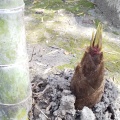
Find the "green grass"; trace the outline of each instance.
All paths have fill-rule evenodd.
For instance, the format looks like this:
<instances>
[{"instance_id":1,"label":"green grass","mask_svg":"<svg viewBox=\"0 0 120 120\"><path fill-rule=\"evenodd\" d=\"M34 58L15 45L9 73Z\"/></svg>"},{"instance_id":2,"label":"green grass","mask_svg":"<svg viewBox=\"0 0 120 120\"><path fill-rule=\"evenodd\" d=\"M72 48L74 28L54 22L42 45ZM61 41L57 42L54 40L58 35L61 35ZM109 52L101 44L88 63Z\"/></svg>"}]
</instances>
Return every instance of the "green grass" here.
<instances>
[{"instance_id":1,"label":"green grass","mask_svg":"<svg viewBox=\"0 0 120 120\"><path fill-rule=\"evenodd\" d=\"M94 22L96 29L98 25L98 24L102 22L98 19L95 19Z\"/></svg>"},{"instance_id":2,"label":"green grass","mask_svg":"<svg viewBox=\"0 0 120 120\"><path fill-rule=\"evenodd\" d=\"M82 12L85 14L87 14L87 11L90 9L94 8L94 4L86 0L68 0L65 2L64 2L61 0L41 0L32 5L31 9L32 7L32 9L39 8L48 10L52 10L56 11L57 10L64 9L73 13L77 15L80 15L81 11ZM30 4L32 2L28 2L28 0L25 0L26 6Z\"/></svg>"},{"instance_id":3,"label":"green grass","mask_svg":"<svg viewBox=\"0 0 120 120\"><path fill-rule=\"evenodd\" d=\"M44 33L47 33L49 36L49 44L47 45L54 45L59 46L59 47L64 49L70 53L71 54L73 54L77 57L75 57L71 60L69 64L65 64L57 67L60 69L69 68L75 69L74 68L79 61L80 63L80 61L82 57L86 47L89 46L90 40L84 37L75 38L70 34L62 34L62 35L57 31L54 30L54 25L53 28L47 28L42 24L40 25L41 29L39 29L37 42L47 43L46 42L47 38ZM112 42L109 42L109 40L103 39L103 48L105 64L105 67L108 72L110 77L115 79L115 81L120 82L120 73L119 75L120 67L120 46ZM35 28L36 31L39 28ZM56 25L60 23L55 23ZM117 75L117 79L116 77Z\"/></svg>"},{"instance_id":4,"label":"green grass","mask_svg":"<svg viewBox=\"0 0 120 120\"><path fill-rule=\"evenodd\" d=\"M115 82L120 83L120 73L119 75L120 71L119 73L120 69L120 46L117 45L117 44L107 41L109 40L104 40L103 43L104 60L105 62L105 69L107 70L108 74L109 77L114 78ZM88 44L89 46L89 39L88 42L86 38L85 41L82 37L81 40L76 43L76 46L75 43L71 45L70 43L72 42L68 42L65 44L69 44L67 45L63 44L63 48L69 51L69 53L71 48L71 52L74 54L76 54L76 58L75 58L71 60L69 68L73 68L74 65L75 67L77 63L80 62L84 52L84 48L82 51L82 47L83 48ZM67 65L62 65L64 66L60 66L60 69L68 66L69 65L65 66Z\"/></svg>"},{"instance_id":5,"label":"green grass","mask_svg":"<svg viewBox=\"0 0 120 120\"><path fill-rule=\"evenodd\" d=\"M81 59L84 53L86 47L89 46L90 39L83 37L82 36L77 38L72 35L69 33L60 34L61 31L57 31L55 30L56 26L58 29L59 25L61 28L63 24L61 23L68 17L66 16L56 16L58 17L60 17L60 21L55 21L54 20L55 16L57 10L63 9L70 12L74 13L74 15L82 15L87 14L87 11L92 8L94 8L94 5L86 0L67 0L67 2L65 3L61 1L63 0L40 0L42 1L38 2L30 7L30 9L28 6L28 10L32 11L30 13L33 19L35 20L30 21L27 27L27 38L29 42L34 43L43 43L47 44L46 41L46 40L50 40L49 41L48 45L55 45L60 47L64 49L70 53L70 54L74 54L75 56L70 62L70 63L59 66L58 67L59 69L70 68L74 69L74 68L78 62L80 62ZM120 82L120 73L119 75L120 67L120 46L112 42L109 42L109 40L103 39L103 48L105 64L105 67L108 73L109 77L113 78L116 80L114 81ZM36 9L40 10L44 10L44 13L42 14L35 14ZM97 19L95 19L95 24L96 28L97 26L100 21ZM55 22L48 24L48 21L53 21ZM114 34L118 34L119 33L113 32Z\"/></svg>"},{"instance_id":6,"label":"green grass","mask_svg":"<svg viewBox=\"0 0 120 120\"><path fill-rule=\"evenodd\" d=\"M114 31L112 33L116 35L120 35L118 32Z\"/></svg>"},{"instance_id":7,"label":"green grass","mask_svg":"<svg viewBox=\"0 0 120 120\"><path fill-rule=\"evenodd\" d=\"M54 44L64 49L70 53L73 54L75 54L76 57L71 60L70 63L71 64L67 64L57 67L61 69L63 68L64 70L64 67L73 68L74 68L75 65L79 62L80 62L80 61L82 57L86 47L89 46L90 42L90 40L84 37L81 37L77 39L75 38L70 34L65 34L61 36L60 35L60 34L56 32L56 34L53 30L49 30L49 34L52 34L53 36L51 42L48 44L52 45ZM114 74L114 76L119 73L120 69L120 47L119 45L109 41L110 40L104 39L103 40L103 49L104 55L105 67L112 76L110 77L113 77L113 72ZM62 38L64 40L62 41L63 40L58 41L58 38ZM120 78L119 76L118 80Z\"/></svg>"},{"instance_id":8,"label":"green grass","mask_svg":"<svg viewBox=\"0 0 120 120\"><path fill-rule=\"evenodd\" d=\"M34 4L32 4L34 0L25 0L26 8L25 14L28 16L32 17L35 20L30 21L28 25L26 25L26 29L28 33L27 34L27 39L29 42L36 43L39 41L45 42L46 36L44 34L45 32L49 33L48 29L46 29L45 22L53 20L57 11L61 9L63 9L70 12L74 13L76 15L83 15L88 13L86 12L90 9L94 8L94 4L86 0L68 0L65 2L64 2L61 0L39 0ZM42 10L44 11L43 14L37 14L34 12L38 11L41 11ZM56 23L58 22L54 23L54 24L58 24ZM54 26L56 25L52 25Z\"/></svg>"},{"instance_id":9,"label":"green grass","mask_svg":"<svg viewBox=\"0 0 120 120\"><path fill-rule=\"evenodd\" d=\"M120 83L120 73L119 75L120 67L120 46L114 43L109 41L110 40L103 39L103 47L104 57L105 65L105 69L107 72L109 77L114 78L114 80L118 83ZM90 40L86 38L82 37L78 39L73 38L70 34L69 36L69 40L68 38L67 40L68 36L67 34L67 38L65 35L64 37L65 41L62 41L57 44L56 43L54 40L54 44L55 44L60 47L64 49L70 53L75 55L77 57L75 57L71 60L69 64L65 64L57 67L60 69L60 70L65 68L69 68L74 69L74 67L78 64L76 63L80 62L85 51L85 48L90 45L89 44Z\"/></svg>"}]
</instances>

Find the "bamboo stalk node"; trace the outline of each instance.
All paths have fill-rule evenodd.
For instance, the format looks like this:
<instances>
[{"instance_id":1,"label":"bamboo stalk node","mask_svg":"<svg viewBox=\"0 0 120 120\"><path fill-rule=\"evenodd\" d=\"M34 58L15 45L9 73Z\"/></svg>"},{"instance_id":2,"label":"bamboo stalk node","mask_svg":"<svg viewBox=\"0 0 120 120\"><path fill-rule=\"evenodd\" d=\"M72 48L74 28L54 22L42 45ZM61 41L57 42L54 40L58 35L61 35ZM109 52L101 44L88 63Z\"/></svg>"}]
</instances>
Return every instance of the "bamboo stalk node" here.
<instances>
[{"instance_id":1,"label":"bamboo stalk node","mask_svg":"<svg viewBox=\"0 0 120 120\"><path fill-rule=\"evenodd\" d=\"M13 104L8 104L0 103L0 106L18 106L26 102L27 101L29 101L32 97L32 92L27 98L17 103Z\"/></svg>"},{"instance_id":2,"label":"bamboo stalk node","mask_svg":"<svg viewBox=\"0 0 120 120\"><path fill-rule=\"evenodd\" d=\"M0 14L11 13L15 13L23 10L25 6L25 4L24 4L21 6L9 9L0 9Z\"/></svg>"},{"instance_id":3,"label":"bamboo stalk node","mask_svg":"<svg viewBox=\"0 0 120 120\"><path fill-rule=\"evenodd\" d=\"M0 56L0 120L28 120L28 113L31 108L32 104L32 94L29 76L29 74L28 57L26 47L25 31L24 18L24 9L25 5L23 0L1 0L0 3L0 43L1 47Z\"/></svg>"}]
</instances>

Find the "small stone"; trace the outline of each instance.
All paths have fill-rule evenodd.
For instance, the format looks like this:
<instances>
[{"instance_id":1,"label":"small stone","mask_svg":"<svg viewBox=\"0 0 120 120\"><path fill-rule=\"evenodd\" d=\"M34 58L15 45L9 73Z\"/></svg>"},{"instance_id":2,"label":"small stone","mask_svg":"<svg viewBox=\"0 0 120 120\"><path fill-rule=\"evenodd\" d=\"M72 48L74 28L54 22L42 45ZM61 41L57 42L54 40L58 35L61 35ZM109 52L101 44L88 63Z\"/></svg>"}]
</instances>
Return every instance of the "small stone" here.
<instances>
[{"instance_id":1,"label":"small stone","mask_svg":"<svg viewBox=\"0 0 120 120\"><path fill-rule=\"evenodd\" d=\"M55 102L51 102L51 106L54 107L56 106L56 103Z\"/></svg>"},{"instance_id":2,"label":"small stone","mask_svg":"<svg viewBox=\"0 0 120 120\"><path fill-rule=\"evenodd\" d=\"M94 3L95 0L89 0Z\"/></svg>"},{"instance_id":3,"label":"small stone","mask_svg":"<svg viewBox=\"0 0 120 120\"><path fill-rule=\"evenodd\" d=\"M36 10L36 12L34 13L39 14L43 14L44 12L44 10Z\"/></svg>"},{"instance_id":4,"label":"small stone","mask_svg":"<svg viewBox=\"0 0 120 120\"><path fill-rule=\"evenodd\" d=\"M66 95L72 94L71 93L71 91L69 90L63 90L63 94Z\"/></svg>"},{"instance_id":5,"label":"small stone","mask_svg":"<svg viewBox=\"0 0 120 120\"><path fill-rule=\"evenodd\" d=\"M54 109L55 112L58 108L58 106L55 106Z\"/></svg>"},{"instance_id":6,"label":"small stone","mask_svg":"<svg viewBox=\"0 0 120 120\"><path fill-rule=\"evenodd\" d=\"M59 117L56 117L55 120L63 120Z\"/></svg>"},{"instance_id":7,"label":"small stone","mask_svg":"<svg viewBox=\"0 0 120 120\"><path fill-rule=\"evenodd\" d=\"M47 74L43 74L42 77L43 80L47 80L48 79L48 75Z\"/></svg>"},{"instance_id":8,"label":"small stone","mask_svg":"<svg viewBox=\"0 0 120 120\"><path fill-rule=\"evenodd\" d=\"M111 102L109 100L106 96L105 101L105 103L108 104Z\"/></svg>"},{"instance_id":9,"label":"small stone","mask_svg":"<svg viewBox=\"0 0 120 120\"><path fill-rule=\"evenodd\" d=\"M57 98L58 97L54 95L52 98L52 101L55 101Z\"/></svg>"},{"instance_id":10,"label":"small stone","mask_svg":"<svg viewBox=\"0 0 120 120\"><path fill-rule=\"evenodd\" d=\"M47 120L47 118L44 114L40 113L42 114L39 114L39 119L37 120Z\"/></svg>"},{"instance_id":11,"label":"small stone","mask_svg":"<svg viewBox=\"0 0 120 120\"><path fill-rule=\"evenodd\" d=\"M120 110L118 110L117 112L116 110L115 116L116 120L119 120L120 118Z\"/></svg>"},{"instance_id":12,"label":"small stone","mask_svg":"<svg viewBox=\"0 0 120 120\"><path fill-rule=\"evenodd\" d=\"M65 117L65 120L74 120L74 116L73 116L69 114L68 113Z\"/></svg>"},{"instance_id":13,"label":"small stone","mask_svg":"<svg viewBox=\"0 0 120 120\"><path fill-rule=\"evenodd\" d=\"M66 115L66 111L64 110L62 110L61 113L62 116L65 116Z\"/></svg>"},{"instance_id":14,"label":"small stone","mask_svg":"<svg viewBox=\"0 0 120 120\"><path fill-rule=\"evenodd\" d=\"M74 110L75 97L72 95L68 95L66 96L62 96L61 101L61 105L59 106L63 107L61 108L67 110L71 111L69 110Z\"/></svg>"},{"instance_id":15,"label":"small stone","mask_svg":"<svg viewBox=\"0 0 120 120\"><path fill-rule=\"evenodd\" d=\"M46 114L49 115L50 113L50 111L46 111Z\"/></svg>"},{"instance_id":16,"label":"small stone","mask_svg":"<svg viewBox=\"0 0 120 120\"><path fill-rule=\"evenodd\" d=\"M105 114L104 119L107 120L108 120L109 116L108 110Z\"/></svg>"},{"instance_id":17,"label":"small stone","mask_svg":"<svg viewBox=\"0 0 120 120\"><path fill-rule=\"evenodd\" d=\"M58 114L58 111L54 111L53 114L55 116L59 115Z\"/></svg>"},{"instance_id":18,"label":"small stone","mask_svg":"<svg viewBox=\"0 0 120 120\"><path fill-rule=\"evenodd\" d=\"M91 109L87 108L89 107L85 107L81 110L81 114L80 119L83 120L95 120L95 116Z\"/></svg>"}]
</instances>

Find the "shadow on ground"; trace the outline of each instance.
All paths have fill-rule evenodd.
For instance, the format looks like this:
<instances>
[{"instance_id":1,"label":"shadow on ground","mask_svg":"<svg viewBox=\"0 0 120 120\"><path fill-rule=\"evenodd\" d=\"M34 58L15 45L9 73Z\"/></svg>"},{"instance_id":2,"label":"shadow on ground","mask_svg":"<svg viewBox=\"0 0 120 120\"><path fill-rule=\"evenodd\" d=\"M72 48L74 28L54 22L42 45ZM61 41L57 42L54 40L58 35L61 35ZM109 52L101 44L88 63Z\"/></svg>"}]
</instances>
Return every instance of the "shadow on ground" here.
<instances>
[{"instance_id":1,"label":"shadow on ground","mask_svg":"<svg viewBox=\"0 0 120 120\"><path fill-rule=\"evenodd\" d=\"M31 44L43 44L47 47L51 47L50 46L64 49L65 50L64 55L67 54L67 55L66 59L73 55L75 57L71 57L71 60L68 61L62 64L54 65L60 69L68 68L68 67L73 69L77 62L79 62L82 56L85 49L89 44L91 37L92 31L96 29L95 28L99 20L93 15L91 14L96 14L93 8L94 8L94 4L89 2L86 0L81 0L73 1L71 0L64 2L61 0L52 0L30 1L26 0L26 15L25 19L26 23L27 39L30 45ZM118 32L112 31L112 35L112 36L106 32L106 25L104 25L105 27L103 38L103 49L105 57L105 62L107 77L110 76L114 81L119 82L120 80L120 73L119 75L120 67L120 49L119 34L113 34ZM45 60L41 57L42 63ZM51 59L48 59L48 64L50 60ZM62 58L60 55L58 58ZM54 63L55 61L57 59L54 59ZM61 59L61 63L62 61L64 59ZM46 48L44 47L44 49L48 49ZM34 48L29 48L32 49ZM43 48L38 48L41 49Z\"/></svg>"}]
</instances>

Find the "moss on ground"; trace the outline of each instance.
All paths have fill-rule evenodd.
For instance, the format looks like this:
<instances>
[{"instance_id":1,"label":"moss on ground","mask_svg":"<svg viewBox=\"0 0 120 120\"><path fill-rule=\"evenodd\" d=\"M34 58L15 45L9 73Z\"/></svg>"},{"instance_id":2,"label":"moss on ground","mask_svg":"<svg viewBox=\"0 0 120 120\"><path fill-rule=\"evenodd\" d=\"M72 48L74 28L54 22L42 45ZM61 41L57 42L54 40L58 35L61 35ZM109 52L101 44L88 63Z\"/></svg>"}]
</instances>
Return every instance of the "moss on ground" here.
<instances>
[{"instance_id":1,"label":"moss on ground","mask_svg":"<svg viewBox=\"0 0 120 120\"><path fill-rule=\"evenodd\" d=\"M66 16L58 16L60 17L60 21L54 21L56 16L56 11L62 9L73 13L76 15L82 15L87 14L87 11L92 8L94 8L94 7L93 3L89 2L86 0L66 0L66 2L65 3L60 0L43 0L39 1L34 4L31 4L26 0L27 7L27 11L26 14L30 13L29 15L33 18L26 27L27 31L27 40L32 43L37 43L41 42L50 45L55 45L60 47L64 49L70 53L70 54L74 54L75 57L70 61L70 64L65 64L57 67L60 69L68 68L72 68L72 70L81 59L85 50L85 49L89 44L90 40L82 36L77 38L70 33L61 33L61 31L55 29L60 27L64 24L61 23L64 22L64 17ZM109 40L104 39L103 42L103 47L105 62L105 67L109 74L109 76L115 79L115 81L119 81L120 83L120 73L119 75L120 67L120 46L117 45L117 44L110 42L109 41ZM95 19L94 22L96 27L100 21L97 19ZM41 14L35 14L36 11L45 11ZM119 33L113 32L114 34L118 34Z\"/></svg>"},{"instance_id":2,"label":"moss on ground","mask_svg":"<svg viewBox=\"0 0 120 120\"><path fill-rule=\"evenodd\" d=\"M120 33L119 33L116 31L112 31L112 33L116 35L120 35Z\"/></svg>"},{"instance_id":3,"label":"moss on ground","mask_svg":"<svg viewBox=\"0 0 120 120\"><path fill-rule=\"evenodd\" d=\"M61 66L58 66L59 69L64 69L65 67L68 68L72 68L72 70L81 59L85 50L85 49L89 44L90 40L87 38L83 37L75 38L70 34L60 34L59 31L55 31L53 25L53 29L49 28L45 28L45 25L42 24L41 26L37 26L35 29L39 31L37 34L38 34L38 43L41 42L46 44L46 41L48 41L48 45L52 46L53 45L59 46L60 47L64 49L70 53L70 54L74 54L75 56L70 62L70 64L66 64ZM109 73L109 77L110 75L113 79L113 77L118 76L115 81L120 81L120 77L119 73L120 69L120 46L119 46L116 44L108 41L110 40L106 40L103 40L103 47L105 62L105 66ZM34 32L33 33L33 39L32 37L31 40L34 40L36 33L34 37ZM42 29L40 29L36 28L39 27ZM36 41L32 41L34 42ZM42 28L41 27L42 25Z\"/></svg>"},{"instance_id":4,"label":"moss on ground","mask_svg":"<svg viewBox=\"0 0 120 120\"><path fill-rule=\"evenodd\" d=\"M113 78L116 81L114 82L120 83L120 73L119 75L120 67L120 46L114 43L104 39L103 42L103 50L104 54L105 68L107 72L109 77ZM76 43L74 38L74 40L71 39L65 43L65 42L62 44L60 44L60 48L61 47L65 49L73 54L75 54L76 57L70 61L70 64L65 64L61 66L58 66L59 69L70 68L72 68L73 69L76 64L81 61L81 59L84 53L86 46L89 45L90 40L83 38L76 40Z\"/></svg>"},{"instance_id":5,"label":"moss on ground","mask_svg":"<svg viewBox=\"0 0 120 120\"><path fill-rule=\"evenodd\" d=\"M33 7L34 8L40 8L50 10L55 10L64 9L73 13L77 15L78 14L79 16L79 13L84 12L86 15L86 13L89 9L94 8L94 4L90 2L87 0L73 0L75 1L71 0L66 0L66 2L64 2L61 0L43 0L45 1L41 0L43 1L36 2Z\"/></svg>"},{"instance_id":6,"label":"moss on ground","mask_svg":"<svg viewBox=\"0 0 120 120\"><path fill-rule=\"evenodd\" d=\"M32 0L28 1L30 0L25 0L26 8L25 14L28 16L33 18L35 20L30 21L28 25L26 25L26 28L28 32L27 35L27 39L29 42L36 43L42 39L42 41L45 41L45 37L44 34L46 30L47 32L46 27L44 23L47 21L53 20L57 11L61 9L63 9L70 12L75 14L76 15L80 16L81 15L87 14L87 11L93 8L94 8L94 4L86 0L66 0L66 2L64 2L61 0ZM37 14L36 15L36 11L43 11L43 13ZM30 36L31 34L32 36L32 37Z\"/></svg>"}]
</instances>

